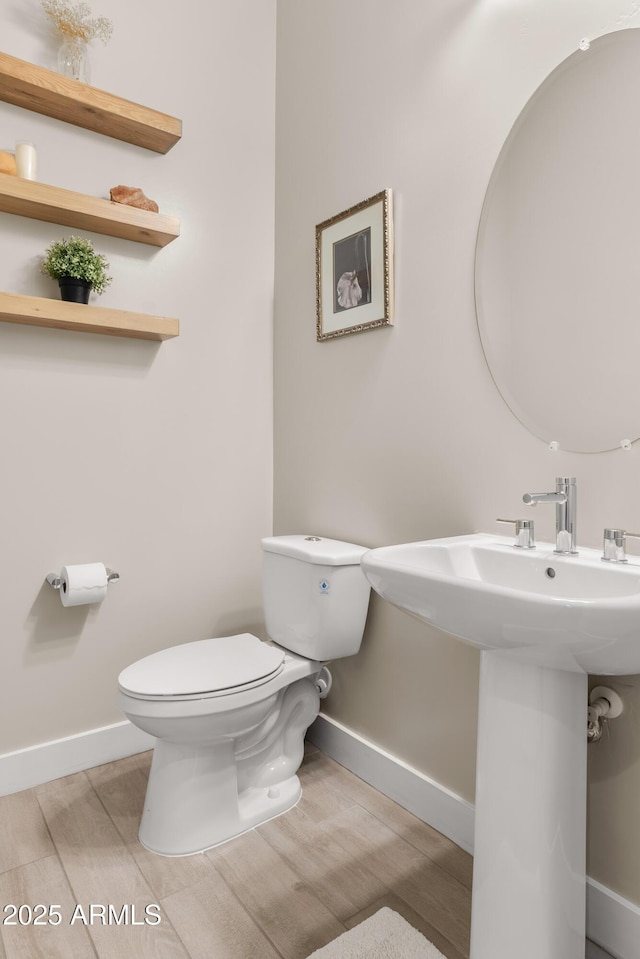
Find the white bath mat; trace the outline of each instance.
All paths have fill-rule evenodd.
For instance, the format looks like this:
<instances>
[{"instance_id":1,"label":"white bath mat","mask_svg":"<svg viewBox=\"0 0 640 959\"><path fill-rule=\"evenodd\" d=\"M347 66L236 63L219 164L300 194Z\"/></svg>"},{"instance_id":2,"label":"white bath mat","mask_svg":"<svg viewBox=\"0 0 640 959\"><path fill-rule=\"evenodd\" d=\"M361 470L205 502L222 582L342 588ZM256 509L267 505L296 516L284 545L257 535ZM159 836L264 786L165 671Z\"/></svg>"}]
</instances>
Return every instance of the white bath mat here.
<instances>
[{"instance_id":1,"label":"white bath mat","mask_svg":"<svg viewBox=\"0 0 640 959\"><path fill-rule=\"evenodd\" d=\"M440 951L397 913L385 906L372 916L313 953L308 959L445 959Z\"/></svg>"}]
</instances>

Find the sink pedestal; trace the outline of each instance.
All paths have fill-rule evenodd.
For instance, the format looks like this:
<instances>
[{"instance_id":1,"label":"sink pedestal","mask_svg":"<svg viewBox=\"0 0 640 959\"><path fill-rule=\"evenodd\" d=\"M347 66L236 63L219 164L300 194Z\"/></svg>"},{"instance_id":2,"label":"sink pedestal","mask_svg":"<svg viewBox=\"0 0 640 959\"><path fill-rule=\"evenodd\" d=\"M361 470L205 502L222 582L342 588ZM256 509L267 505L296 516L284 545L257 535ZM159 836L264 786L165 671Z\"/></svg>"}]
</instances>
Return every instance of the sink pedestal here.
<instances>
[{"instance_id":1,"label":"sink pedestal","mask_svg":"<svg viewBox=\"0 0 640 959\"><path fill-rule=\"evenodd\" d=\"M479 712L473 885L470 959L585 959L586 757L587 673L535 665L536 649L482 651Z\"/></svg>"},{"instance_id":2,"label":"sink pedestal","mask_svg":"<svg viewBox=\"0 0 640 959\"><path fill-rule=\"evenodd\" d=\"M361 557L362 568L374 589L384 598L427 623L482 650L478 742L475 844L470 959L585 959L585 915L587 692L587 674L627 675L639 672L640 563L603 563L601 551L582 547L577 554L559 555L551 543L538 543L535 549L514 548L513 539L478 533L372 549Z\"/></svg>"}]
</instances>

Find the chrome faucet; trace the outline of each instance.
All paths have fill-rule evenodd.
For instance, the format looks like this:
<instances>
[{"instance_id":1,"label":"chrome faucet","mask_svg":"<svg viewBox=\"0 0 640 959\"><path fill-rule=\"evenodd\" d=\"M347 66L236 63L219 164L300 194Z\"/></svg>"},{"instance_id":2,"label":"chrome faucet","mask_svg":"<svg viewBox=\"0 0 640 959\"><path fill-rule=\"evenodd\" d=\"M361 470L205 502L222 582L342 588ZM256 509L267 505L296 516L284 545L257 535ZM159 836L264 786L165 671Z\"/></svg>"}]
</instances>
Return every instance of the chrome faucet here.
<instances>
[{"instance_id":1,"label":"chrome faucet","mask_svg":"<svg viewBox=\"0 0 640 959\"><path fill-rule=\"evenodd\" d=\"M538 503L556 503L556 547L554 552L562 554L576 554L576 523L577 501L577 489L575 477L556 477L556 491L545 493L524 493L523 502L527 505L534 506Z\"/></svg>"}]
</instances>

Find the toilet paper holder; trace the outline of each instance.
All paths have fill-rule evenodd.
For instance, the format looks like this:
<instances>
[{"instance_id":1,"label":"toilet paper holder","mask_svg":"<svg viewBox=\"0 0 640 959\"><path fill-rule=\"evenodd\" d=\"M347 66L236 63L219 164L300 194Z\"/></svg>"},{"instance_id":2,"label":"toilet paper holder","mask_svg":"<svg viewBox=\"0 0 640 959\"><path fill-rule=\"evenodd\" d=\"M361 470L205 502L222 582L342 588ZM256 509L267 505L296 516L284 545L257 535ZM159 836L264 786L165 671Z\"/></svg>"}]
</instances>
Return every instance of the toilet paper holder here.
<instances>
[{"instance_id":1,"label":"toilet paper holder","mask_svg":"<svg viewBox=\"0 0 640 959\"><path fill-rule=\"evenodd\" d=\"M46 577L46 582L55 590L59 590L62 584L60 574L56 573L49 573ZM118 582L120 578L120 574L106 567L107 577L107 584Z\"/></svg>"}]
</instances>

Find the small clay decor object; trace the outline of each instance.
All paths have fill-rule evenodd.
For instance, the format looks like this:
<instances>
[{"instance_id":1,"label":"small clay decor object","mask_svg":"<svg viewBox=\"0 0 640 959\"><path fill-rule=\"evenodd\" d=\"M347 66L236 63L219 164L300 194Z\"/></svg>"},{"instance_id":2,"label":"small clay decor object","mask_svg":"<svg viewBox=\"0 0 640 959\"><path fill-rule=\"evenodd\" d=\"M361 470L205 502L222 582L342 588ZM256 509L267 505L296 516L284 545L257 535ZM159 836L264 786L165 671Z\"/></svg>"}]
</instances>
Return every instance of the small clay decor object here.
<instances>
[{"instance_id":1,"label":"small clay decor object","mask_svg":"<svg viewBox=\"0 0 640 959\"><path fill-rule=\"evenodd\" d=\"M122 185L110 188L110 199L115 202L154 212L159 212L158 204L154 201L146 197L141 188L134 188Z\"/></svg>"}]
</instances>

